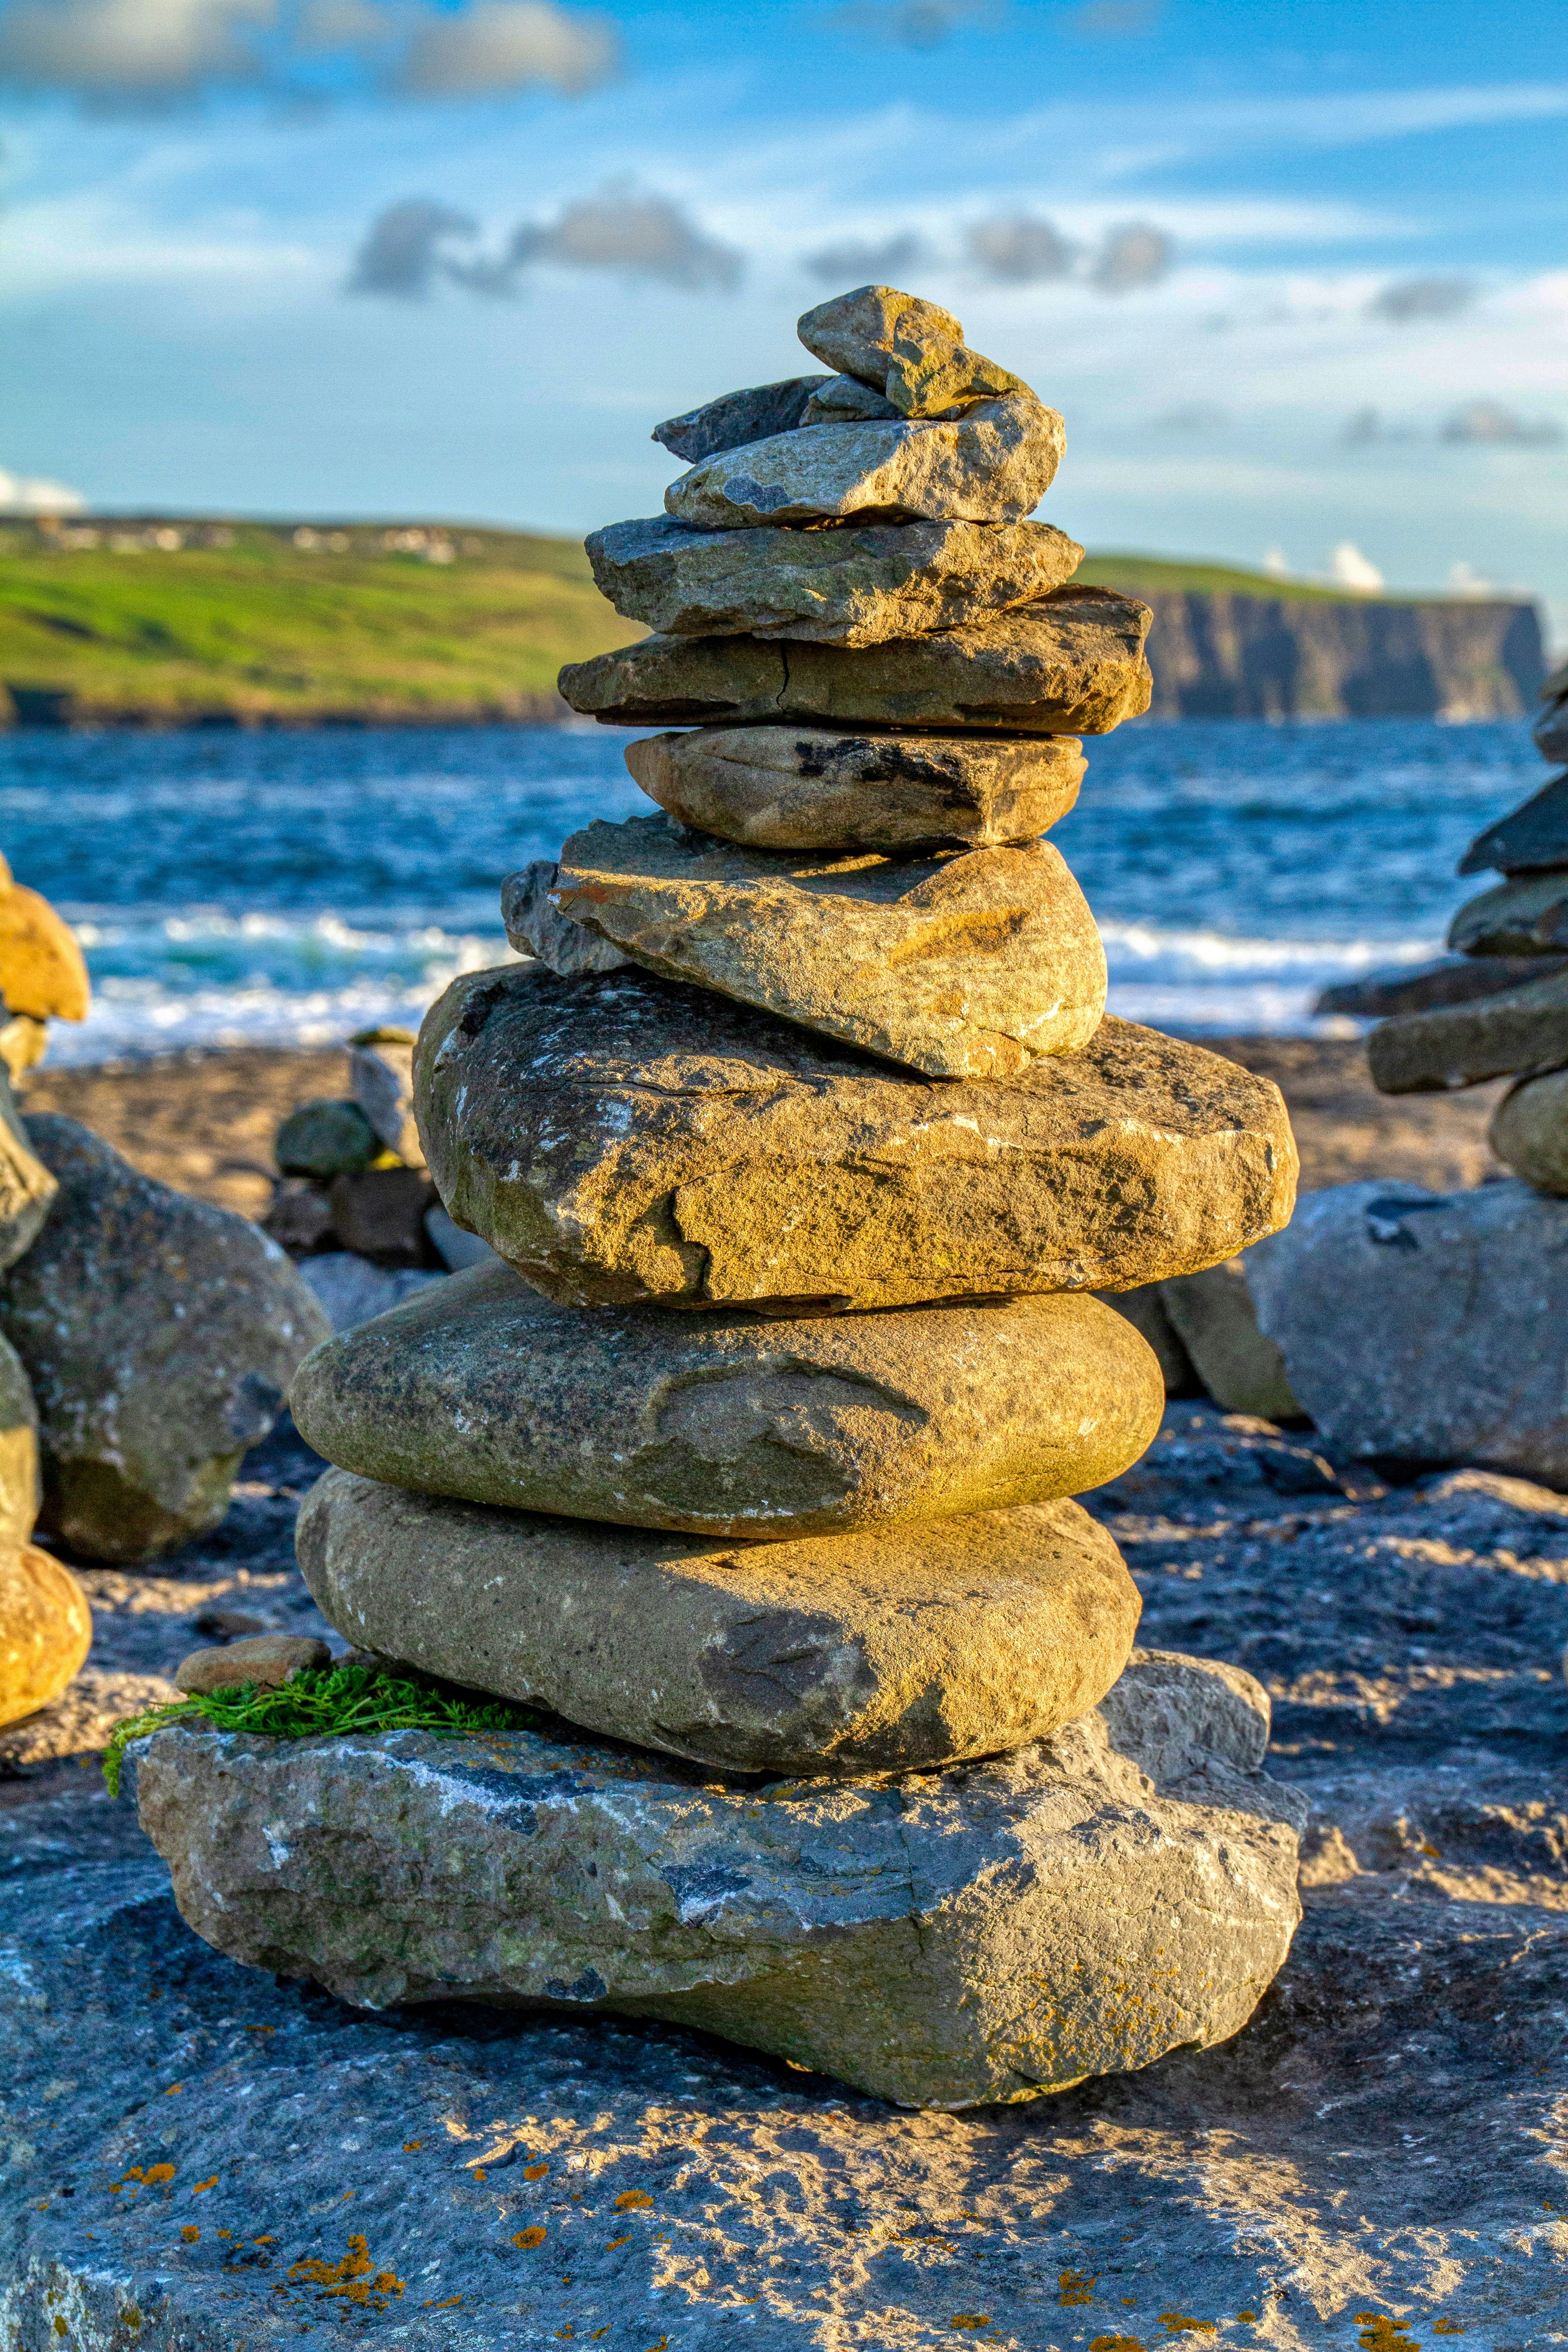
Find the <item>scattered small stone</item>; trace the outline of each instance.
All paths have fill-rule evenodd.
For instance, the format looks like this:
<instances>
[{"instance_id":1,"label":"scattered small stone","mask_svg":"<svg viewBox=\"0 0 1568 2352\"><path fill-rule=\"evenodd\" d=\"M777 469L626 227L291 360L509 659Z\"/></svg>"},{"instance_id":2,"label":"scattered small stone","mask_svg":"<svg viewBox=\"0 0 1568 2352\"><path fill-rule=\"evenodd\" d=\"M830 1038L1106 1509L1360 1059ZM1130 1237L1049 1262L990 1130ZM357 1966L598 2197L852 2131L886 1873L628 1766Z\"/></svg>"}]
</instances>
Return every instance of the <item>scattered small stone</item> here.
<instances>
[{"instance_id":1,"label":"scattered small stone","mask_svg":"<svg viewBox=\"0 0 1568 2352\"><path fill-rule=\"evenodd\" d=\"M1313 1005L1314 1016L1339 1015L1380 1019L1468 1003L1537 982L1568 967L1568 958L1446 956L1420 965L1391 967L1321 991Z\"/></svg>"},{"instance_id":2,"label":"scattered small stone","mask_svg":"<svg viewBox=\"0 0 1568 2352\"><path fill-rule=\"evenodd\" d=\"M172 1681L160 1675L98 1669L89 1664L81 1669L57 1698L36 1712L0 1729L0 1780L36 1771L39 1767L68 1758L90 1759L104 1748L118 1723L181 1696Z\"/></svg>"},{"instance_id":3,"label":"scattered small stone","mask_svg":"<svg viewBox=\"0 0 1568 2352\"><path fill-rule=\"evenodd\" d=\"M458 1226L437 1200L425 1213L426 1231L447 1271L455 1274L477 1267L491 1267L504 1264L487 1242Z\"/></svg>"},{"instance_id":4,"label":"scattered small stone","mask_svg":"<svg viewBox=\"0 0 1568 2352\"><path fill-rule=\"evenodd\" d=\"M331 1206L326 1187L316 1180L283 1177L261 1222L263 1230L292 1258L300 1259L325 1249L336 1249L342 1246L333 1224Z\"/></svg>"},{"instance_id":5,"label":"scattered small stone","mask_svg":"<svg viewBox=\"0 0 1568 2352\"><path fill-rule=\"evenodd\" d=\"M405 1166L374 1169L334 1178L328 1194L334 1231L344 1248L390 1268L427 1265L434 1253L425 1225L426 1212L437 1201L435 1188L423 1170Z\"/></svg>"},{"instance_id":6,"label":"scattered small stone","mask_svg":"<svg viewBox=\"0 0 1568 2352\"><path fill-rule=\"evenodd\" d=\"M390 1270L350 1251L341 1250L303 1259L296 1269L310 1291L332 1332L342 1332L384 1314L428 1286L447 1278L441 1273L411 1268Z\"/></svg>"},{"instance_id":7,"label":"scattered small stone","mask_svg":"<svg viewBox=\"0 0 1568 2352\"><path fill-rule=\"evenodd\" d=\"M384 1147L360 1104L349 1099L315 1098L298 1107L280 1124L274 1149L277 1164L283 1177L330 1179L341 1173L356 1172L370 1167Z\"/></svg>"},{"instance_id":8,"label":"scattered small stone","mask_svg":"<svg viewBox=\"0 0 1568 2352\"><path fill-rule=\"evenodd\" d=\"M250 1685L264 1688L279 1688L303 1672L330 1665L332 1654L327 1643L317 1639L276 1633L263 1633L190 1654L177 1667L174 1679L177 1691L186 1695L205 1695Z\"/></svg>"}]
</instances>

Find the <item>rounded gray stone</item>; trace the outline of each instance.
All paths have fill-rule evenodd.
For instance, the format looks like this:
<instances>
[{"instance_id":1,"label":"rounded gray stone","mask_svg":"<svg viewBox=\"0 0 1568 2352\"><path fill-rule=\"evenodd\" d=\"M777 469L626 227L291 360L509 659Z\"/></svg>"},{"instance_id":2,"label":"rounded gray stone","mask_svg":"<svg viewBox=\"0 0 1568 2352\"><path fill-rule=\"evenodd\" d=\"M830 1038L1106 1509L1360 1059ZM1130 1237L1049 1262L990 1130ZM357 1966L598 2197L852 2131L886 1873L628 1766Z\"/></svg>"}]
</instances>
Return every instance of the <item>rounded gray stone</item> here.
<instances>
[{"instance_id":1,"label":"rounded gray stone","mask_svg":"<svg viewBox=\"0 0 1568 2352\"><path fill-rule=\"evenodd\" d=\"M374 1480L492 1505L694 1533L781 1538L857 1530L1061 1497L1105 1484L1140 1457L1157 1430L1164 1397L1157 1360L1131 1323L1079 1294L795 1320L644 1308L579 1309L553 1305L494 1261L431 1288L315 1349L297 1372L289 1400L298 1430L327 1459Z\"/></svg>"},{"instance_id":2,"label":"rounded gray stone","mask_svg":"<svg viewBox=\"0 0 1568 2352\"><path fill-rule=\"evenodd\" d=\"M383 1142L359 1102L349 1099L317 1098L297 1107L279 1125L274 1147L276 1163L284 1176L324 1178L366 1170L384 1150Z\"/></svg>"}]
</instances>

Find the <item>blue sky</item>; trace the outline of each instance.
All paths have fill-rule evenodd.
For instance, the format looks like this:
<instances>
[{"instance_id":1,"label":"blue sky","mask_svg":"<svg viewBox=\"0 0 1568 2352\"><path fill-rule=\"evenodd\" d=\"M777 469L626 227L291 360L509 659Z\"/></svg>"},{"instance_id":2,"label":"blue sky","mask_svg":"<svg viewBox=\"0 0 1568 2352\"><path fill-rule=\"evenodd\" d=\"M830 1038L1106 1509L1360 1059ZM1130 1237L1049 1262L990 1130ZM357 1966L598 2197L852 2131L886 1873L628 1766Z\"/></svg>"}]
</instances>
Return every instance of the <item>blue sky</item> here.
<instances>
[{"instance_id":1,"label":"blue sky","mask_svg":"<svg viewBox=\"0 0 1568 2352\"><path fill-rule=\"evenodd\" d=\"M669 467L646 436L654 420L726 388L811 367L792 334L798 311L845 284L884 275L956 309L973 343L1026 376L1068 418L1068 453L1045 511L1090 545L1201 553L1325 574L1347 541L1397 587L1481 580L1543 594L1568 632L1568 15L1496 4L1219 5L1216 0L755 0L743 10L644 4L584 10L520 0L0 0L0 467L76 485L95 505L270 513L464 516L571 530L658 508Z\"/></svg>"}]
</instances>

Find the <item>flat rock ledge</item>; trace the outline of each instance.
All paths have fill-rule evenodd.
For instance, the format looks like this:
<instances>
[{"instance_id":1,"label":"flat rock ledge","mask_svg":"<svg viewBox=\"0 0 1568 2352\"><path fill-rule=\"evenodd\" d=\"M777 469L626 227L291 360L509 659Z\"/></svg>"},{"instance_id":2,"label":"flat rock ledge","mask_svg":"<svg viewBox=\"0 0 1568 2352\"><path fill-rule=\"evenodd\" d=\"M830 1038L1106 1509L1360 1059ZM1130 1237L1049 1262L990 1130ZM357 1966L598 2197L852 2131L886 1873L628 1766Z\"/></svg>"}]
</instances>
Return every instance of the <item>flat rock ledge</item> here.
<instances>
[{"instance_id":1,"label":"flat rock ledge","mask_svg":"<svg viewBox=\"0 0 1568 2352\"><path fill-rule=\"evenodd\" d=\"M1297 1921L1297 1799L1256 1769L1268 1737L1267 1699L1239 1670L1153 1653L1093 1712L1047 1743L944 1774L850 1783L714 1781L647 1753L526 1731L461 1742L416 1734L286 1742L174 1727L146 1743L138 1766L140 1818L169 1866L182 1916L217 1949L271 1973L309 1977L360 2008L466 1998L576 2013L609 2011L705 2028L907 2105L946 2109L1021 2100L1236 2034L1284 1961Z\"/></svg>"}]
</instances>

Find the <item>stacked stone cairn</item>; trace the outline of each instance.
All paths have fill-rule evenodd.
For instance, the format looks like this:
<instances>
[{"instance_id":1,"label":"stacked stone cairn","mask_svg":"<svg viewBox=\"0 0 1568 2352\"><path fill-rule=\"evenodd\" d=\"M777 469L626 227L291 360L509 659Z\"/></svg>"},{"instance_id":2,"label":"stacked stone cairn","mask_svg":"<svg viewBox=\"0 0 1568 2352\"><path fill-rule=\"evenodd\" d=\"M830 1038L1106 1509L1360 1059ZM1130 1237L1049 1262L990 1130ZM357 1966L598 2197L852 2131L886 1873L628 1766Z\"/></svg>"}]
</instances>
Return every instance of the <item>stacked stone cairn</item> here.
<instances>
[{"instance_id":1,"label":"stacked stone cairn","mask_svg":"<svg viewBox=\"0 0 1568 2352\"><path fill-rule=\"evenodd\" d=\"M550 1715L466 1744L410 1733L307 1744L165 1731L142 1759L142 1805L191 1924L227 1951L367 2003L468 1996L689 2022L915 2105L1021 2098L1236 2032L1283 1960L1296 1918L1294 1798L1262 1774L1268 1700L1237 1668L1132 1648L1141 1601L1113 1539L1071 1496L1114 1478L1152 1442L1164 1402L1157 1360L1131 1324L1091 1296L1226 1260L1289 1217L1297 1162L1277 1090L1207 1052L1104 1016L1106 966L1089 908L1045 830L1072 804L1085 766L1079 740L1147 707L1143 607L1070 580L1081 549L1030 513L1058 467L1062 421L931 303L870 286L808 313L801 339L834 372L735 393L657 429L689 465L658 520L619 523L587 542L600 584L656 635L562 674L568 701L610 723L697 722L635 741L626 762L662 813L577 833L553 867L512 877L503 903L524 962L459 978L426 1020L414 1064L419 1133L447 1209L507 1262L458 1274L308 1358L290 1395L300 1430L332 1464L301 1513L299 1557L318 1604L360 1651Z\"/></svg>"},{"instance_id":2,"label":"stacked stone cairn","mask_svg":"<svg viewBox=\"0 0 1568 2352\"><path fill-rule=\"evenodd\" d=\"M1516 1080L1492 1116L1489 1142L1498 1159L1540 1192L1568 1197L1568 669L1565 663L1547 679L1534 740L1556 772L1534 794L1477 837L1458 866L1461 877L1497 870L1503 877L1461 907L1449 927L1448 946L1465 958L1447 1003L1385 1020L1369 1035L1368 1049L1373 1080L1384 1092L1398 1094L1460 1087L1507 1076Z\"/></svg>"}]
</instances>

